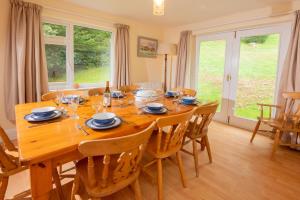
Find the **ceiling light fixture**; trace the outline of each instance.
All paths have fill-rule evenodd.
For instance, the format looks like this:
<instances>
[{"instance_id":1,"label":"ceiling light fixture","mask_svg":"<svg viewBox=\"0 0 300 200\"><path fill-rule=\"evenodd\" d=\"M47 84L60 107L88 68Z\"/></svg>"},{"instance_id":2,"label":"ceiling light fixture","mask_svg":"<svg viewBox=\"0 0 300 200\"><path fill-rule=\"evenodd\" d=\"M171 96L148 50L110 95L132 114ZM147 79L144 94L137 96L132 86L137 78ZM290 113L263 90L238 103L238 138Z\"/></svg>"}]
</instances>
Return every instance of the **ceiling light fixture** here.
<instances>
[{"instance_id":1,"label":"ceiling light fixture","mask_svg":"<svg viewBox=\"0 0 300 200\"><path fill-rule=\"evenodd\" d=\"M153 15L159 16L163 16L164 14L164 0L153 0Z\"/></svg>"}]
</instances>

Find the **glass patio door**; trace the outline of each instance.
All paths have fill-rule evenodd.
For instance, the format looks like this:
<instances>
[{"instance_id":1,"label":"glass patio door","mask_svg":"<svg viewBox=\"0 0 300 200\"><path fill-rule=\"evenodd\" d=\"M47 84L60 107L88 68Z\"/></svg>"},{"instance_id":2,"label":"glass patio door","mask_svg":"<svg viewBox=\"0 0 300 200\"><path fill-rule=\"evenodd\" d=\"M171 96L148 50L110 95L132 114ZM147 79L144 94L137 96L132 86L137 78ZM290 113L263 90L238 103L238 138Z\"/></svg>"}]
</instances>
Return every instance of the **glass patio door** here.
<instances>
[{"instance_id":1,"label":"glass patio door","mask_svg":"<svg viewBox=\"0 0 300 200\"><path fill-rule=\"evenodd\" d=\"M228 114L228 106L229 88L230 88L228 76L230 72L232 48L234 33L223 33L222 34L218 34L200 37L197 38L197 66L196 75L197 91L198 99L204 102L211 101L218 101L220 104L216 114L215 119L222 122L227 122Z\"/></svg>"},{"instance_id":2,"label":"glass patio door","mask_svg":"<svg viewBox=\"0 0 300 200\"><path fill-rule=\"evenodd\" d=\"M235 100L229 109L229 124L252 130L259 114L257 103L276 104L277 86L278 85L282 66L284 61L289 40L289 32L290 28L286 25L279 25L266 28L254 29L236 32L233 49L233 54L235 58L232 63L231 78L232 76L231 84L230 97Z\"/></svg>"},{"instance_id":3,"label":"glass patio door","mask_svg":"<svg viewBox=\"0 0 300 200\"><path fill-rule=\"evenodd\" d=\"M197 37L197 56L196 85L198 98L203 101L219 101L220 105L216 114L215 120L243 128L252 129L256 122L259 113L257 103L261 102L269 104L274 104L281 70L280 68L283 64L289 42L290 24L282 24L271 27L226 33Z\"/></svg>"}]
</instances>

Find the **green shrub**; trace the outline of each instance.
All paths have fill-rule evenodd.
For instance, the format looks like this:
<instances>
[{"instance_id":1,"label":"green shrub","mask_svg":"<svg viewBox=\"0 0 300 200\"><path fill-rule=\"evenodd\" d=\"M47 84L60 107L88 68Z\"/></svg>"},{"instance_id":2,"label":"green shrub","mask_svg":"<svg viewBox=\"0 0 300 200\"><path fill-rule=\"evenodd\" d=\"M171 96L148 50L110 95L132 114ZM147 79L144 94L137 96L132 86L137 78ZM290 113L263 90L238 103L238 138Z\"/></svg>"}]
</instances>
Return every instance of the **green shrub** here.
<instances>
[{"instance_id":1,"label":"green shrub","mask_svg":"<svg viewBox=\"0 0 300 200\"><path fill-rule=\"evenodd\" d=\"M241 40L242 42L247 44L252 43L256 43L261 44L265 43L268 37L268 35L264 35L260 36L255 36L247 37Z\"/></svg>"}]
</instances>

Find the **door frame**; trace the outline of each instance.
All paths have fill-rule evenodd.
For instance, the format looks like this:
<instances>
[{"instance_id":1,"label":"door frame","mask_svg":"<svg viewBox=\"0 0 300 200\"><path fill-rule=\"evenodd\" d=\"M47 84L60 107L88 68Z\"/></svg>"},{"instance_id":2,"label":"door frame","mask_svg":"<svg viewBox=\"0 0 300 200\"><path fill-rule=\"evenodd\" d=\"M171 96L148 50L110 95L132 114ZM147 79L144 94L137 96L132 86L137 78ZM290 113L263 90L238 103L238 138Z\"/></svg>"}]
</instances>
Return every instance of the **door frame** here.
<instances>
[{"instance_id":1,"label":"door frame","mask_svg":"<svg viewBox=\"0 0 300 200\"><path fill-rule=\"evenodd\" d=\"M196 38L196 56L195 75L194 88L199 89L197 84L198 80L199 67L200 63L200 42L206 41L225 40L226 42L225 59L223 81L222 99L222 103L221 112L215 114L214 120L232 125L238 127L250 130L252 130L255 125L257 121L252 119L247 119L239 118L234 116L234 106L236 98L238 80L240 52L240 38L243 37L255 35L261 35L279 33L280 37L278 59L275 91L274 98L274 102L276 105L276 98L278 94L279 83L284 63L285 57L288 49L292 27L291 29L292 22L284 22L286 23L281 23L269 25L250 28L241 30L224 32L220 33L215 33L204 35L198 35ZM229 82L225 79L227 75L231 76Z\"/></svg>"}]
</instances>

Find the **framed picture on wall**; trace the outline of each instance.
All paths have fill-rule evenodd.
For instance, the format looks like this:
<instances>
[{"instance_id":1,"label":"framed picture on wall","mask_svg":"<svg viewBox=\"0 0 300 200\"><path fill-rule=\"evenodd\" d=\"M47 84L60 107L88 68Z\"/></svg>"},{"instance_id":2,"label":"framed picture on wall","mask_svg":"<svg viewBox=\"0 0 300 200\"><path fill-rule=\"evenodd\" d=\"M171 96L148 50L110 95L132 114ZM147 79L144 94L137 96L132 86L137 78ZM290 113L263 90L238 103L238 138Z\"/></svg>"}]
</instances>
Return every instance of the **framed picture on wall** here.
<instances>
[{"instance_id":1,"label":"framed picture on wall","mask_svg":"<svg viewBox=\"0 0 300 200\"><path fill-rule=\"evenodd\" d=\"M156 58L157 55L158 41L159 40L155 39L139 36L138 39L137 56L141 57Z\"/></svg>"}]
</instances>

